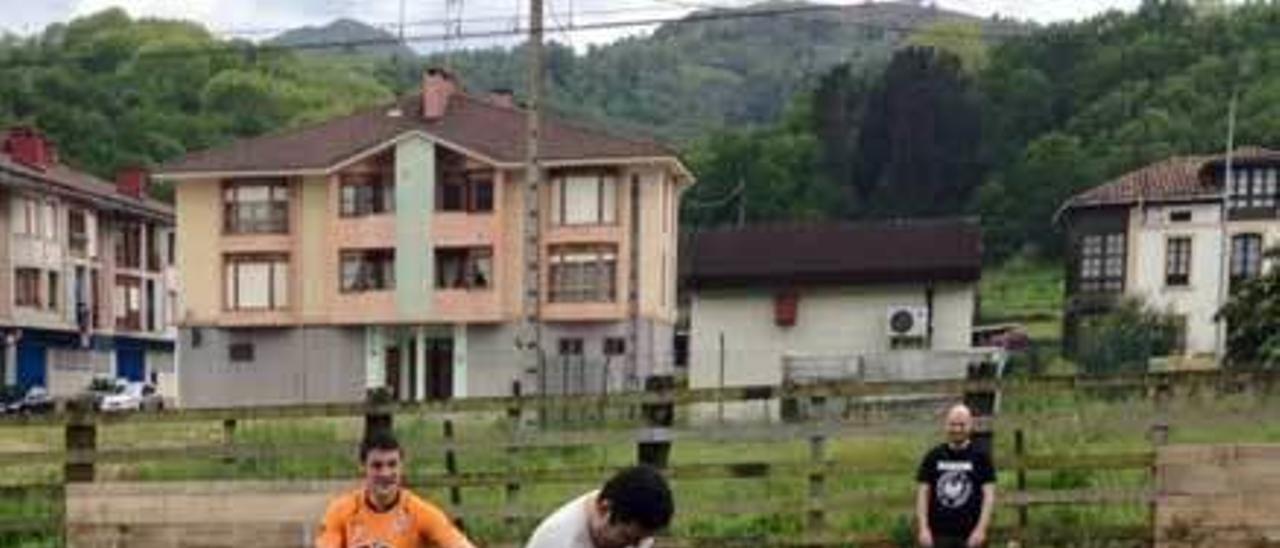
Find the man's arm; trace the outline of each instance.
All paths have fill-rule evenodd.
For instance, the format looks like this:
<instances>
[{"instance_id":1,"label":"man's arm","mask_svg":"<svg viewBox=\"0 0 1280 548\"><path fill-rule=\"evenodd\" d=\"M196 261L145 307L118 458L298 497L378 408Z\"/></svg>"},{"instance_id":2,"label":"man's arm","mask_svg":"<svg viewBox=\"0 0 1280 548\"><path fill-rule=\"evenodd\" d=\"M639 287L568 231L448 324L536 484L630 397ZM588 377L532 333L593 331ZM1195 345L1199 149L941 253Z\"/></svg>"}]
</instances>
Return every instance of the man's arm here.
<instances>
[{"instance_id":1,"label":"man's arm","mask_svg":"<svg viewBox=\"0 0 1280 548\"><path fill-rule=\"evenodd\" d=\"M932 546L932 538L928 523L928 518L929 502L931 494L931 489L929 484L921 481L918 485L916 499L916 520L918 528L918 541L921 546L928 547Z\"/></svg>"},{"instance_id":2,"label":"man's arm","mask_svg":"<svg viewBox=\"0 0 1280 548\"><path fill-rule=\"evenodd\" d=\"M985 544L987 540L987 534L991 519L995 502L996 493L995 484L990 482L982 484L983 496L983 501L980 514L979 519L969 540L970 546L981 546Z\"/></svg>"},{"instance_id":3,"label":"man's arm","mask_svg":"<svg viewBox=\"0 0 1280 548\"><path fill-rule=\"evenodd\" d=\"M437 548L474 548L473 544L455 527L447 515L436 507L424 504L415 506L415 512L419 525L422 537Z\"/></svg>"}]
</instances>

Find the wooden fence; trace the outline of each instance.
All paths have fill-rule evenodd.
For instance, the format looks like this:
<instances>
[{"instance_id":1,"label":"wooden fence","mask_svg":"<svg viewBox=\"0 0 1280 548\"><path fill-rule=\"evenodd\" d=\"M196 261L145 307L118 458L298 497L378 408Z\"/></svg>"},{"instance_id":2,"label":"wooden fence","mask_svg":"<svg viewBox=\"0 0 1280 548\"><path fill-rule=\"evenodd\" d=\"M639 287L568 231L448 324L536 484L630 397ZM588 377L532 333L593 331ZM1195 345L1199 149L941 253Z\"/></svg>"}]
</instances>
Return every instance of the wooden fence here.
<instances>
[{"instance_id":1,"label":"wooden fence","mask_svg":"<svg viewBox=\"0 0 1280 548\"><path fill-rule=\"evenodd\" d=\"M995 453L997 468L1015 480L998 496L1002 516L1013 516L998 527L997 538L1021 540L1024 545L1054 545L1082 533L1082 529L1033 520L1033 508L1108 506L1150 507L1146 523L1088 526L1089 538L1148 544L1154 539L1156 453L1170 428L1161 411L1176 394L1235 393L1246 389L1268 394L1276 375L1268 372L1231 373L1198 371L1098 378L1070 376L1015 380L949 381L894 383L827 383L804 386L680 390L660 385L648 393L558 397L554 400L522 396L415 403L372 402L359 404L168 411L122 415L99 415L77 405L55 415L0 420L0 435L19 429L57 428L64 435L62 447L0 453L0 470L61 463L56 481L0 488L0 500L18 508L7 513L0 503L0 535L46 535L76 546L236 546L251 538L255 545L304 546L327 498L354 485L354 444L326 442L243 443L241 426L256 421L351 419L362 422L364 431L427 418L440 420L442 432L427 445L408 441L411 457L427 452L442 465L411 469L407 481L445 506L486 546L517 543L548 508L523 502L536 490L551 488L567 494L602 481L624 461L536 465L535 452L634 446L634 460L660 465L675 484L682 516L741 516L747 514L787 518L799 528L772 535L702 534L694 530L665 540L664 545L893 545L902 532L850 533L832 520L849 509L892 509L895 515L908 516L913 497L908 478L901 489L848 488L848 481L874 477L911 478L915 460L870 460L835 456L831 446L854 436L881 436L905 426L929 429L937 418L929 412L903 422L878 395L935 394L958 401L965 394L996 391L1025 398L1092 392L1143 398L1155 411L1147 428L1149 444L1143 449L1069 455L1029 453L1025 437L1040 425L1013 417L988 417L983 428L1010 434L1013 450ZM689 419L691 406L735 402L774 402L804 398L844 398L859 412L796 423L741 424L701 423ZM685 502L681 487L698 482L741 482L793 484L800 497ZM103 472L119 466L185 461L218 462L232 479L174 478L170 481L119 479ZM125 426L171 432L217 424L221 439L203 443L157 439L143 447L107 447L102 432ZM1141 476L1133 485L1111 488L1031 488L1030 475L1076 470L1109 471ZM235 479L238 466L308 459L350 464L309 477L276 481ZM728 460L667 462L673 449L696 443L750 445L750 452ZM799 458L757 457L755 448L803 444ZM587 416L591 419L566 426L537 420L545 417ZM482 455L488 466L472 467L464 455ZM464 424L480 432L463 436ZM475 491L499 494L468 498Z\"/></svg>"}]
</instances>

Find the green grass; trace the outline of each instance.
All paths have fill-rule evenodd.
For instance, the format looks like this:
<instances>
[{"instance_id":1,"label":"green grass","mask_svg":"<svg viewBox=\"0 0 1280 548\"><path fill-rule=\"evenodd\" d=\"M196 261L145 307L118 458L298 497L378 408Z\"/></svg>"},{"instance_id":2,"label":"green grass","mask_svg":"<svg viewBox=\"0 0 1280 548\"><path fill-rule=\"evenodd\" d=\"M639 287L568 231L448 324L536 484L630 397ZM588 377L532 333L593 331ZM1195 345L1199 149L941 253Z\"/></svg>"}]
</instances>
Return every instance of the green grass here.
<instances>
[{"instance_id":1,"label":"green grass","mask_svg":"<svg viewBox=\"0 0 1280 548\"><path fill-rule=\"evenodd\" d=\"M243 420L236 430L236 444L288 448L331 446L333 450L320 456L286 456L226 462L216 459L132 463L99 467L100 478L145 480L224 479L355 478L354 448L362 427L359 419ZM826 490L831 501L857 494L887 496L885 504L829 504L827 522L832 533L902 535L909 517L914 468L921 451L937 441L936 418L924 411L894 424L894 431L877 430L831 439L827 449L828 457L839 462L893 467L891 472L841 474L827 479ZM1147 428L1158 416L1148 400L1111 396L1061 394L1051 396L1005 397L1000 420L1025 427L1028 454L1063 456L1150 450ZM687 537L758 539L794 536L803 529L808 483L803 474L746 479L676 478L673 483L680 511L672 534ZM1280 442L1280 399L1243 394L1221 397L1180 397L1166 410L1172 443ZM680 440L673 447L670 464L761 462L806 462L809 456L808 440L755 443ZM219 443L222 435L221 422L189 424L120 424L101 427L99 440L102 447L153 447ZM1113 526L1142 526L1148 518L1145 504L1033 508L1031 526L1088 536L1092 530ZM540 469L623 466L635 461L635 447L629 443L618 442L568 448L523 449L519 453L519 468ZM512 529L502 521L505 496L500 486L463 488L461 504L470 533L482 540L521 538L533 524L524 521ZM397 432L408 448L412 477L444 472L441 417L401 415L395 419ZM1027 474L1032 490L1140 488L1149 484L1146 470L1096 471L1038 471ZM517 507L537 516L598 485L604 478L584 477L581 481L523 486ZM507 426L493 417L456 417L457 439L468 442L497 441L507 437ZM457 453L461 473L506 470L510 460L501 448L468 448ZM0 521L48 515L60 502L46 497L0 498ZM7 429L0 432L7 439L41 439L53 450L62 441L51 436ZM40 535L0 537L0 545L46 546ZM1000 430L995 439L997 456L1013 454L1013 432ZM415 490L448 507L448 491L437 486L415 486ZM57 463L28 464L49 469L39 481L56 481L61 469ZM1003 470L999 480L1001 491L1014 490L1015 474ZM1016 513L1004 509L997 514L997 525L1010 525ZM763 511L781 504L795 511L782 513ZM14 467L5 467L0 476L11 478Z\"/></svg>"},{"instance_id":2,"label":"green grass","mask_svg":"<svg viewBox=\"0 0 1280 548\"><path fill-rule=\"evenodd\" d=\"M1017 320L1048 316L1057 316L1061 314L1063 302L1063 267L1060 263L1031 261L1023 258L1014 258L999 266L985 269L980 287L981 299L980 317L986 321Z\"/></svg>"}]
</instances>

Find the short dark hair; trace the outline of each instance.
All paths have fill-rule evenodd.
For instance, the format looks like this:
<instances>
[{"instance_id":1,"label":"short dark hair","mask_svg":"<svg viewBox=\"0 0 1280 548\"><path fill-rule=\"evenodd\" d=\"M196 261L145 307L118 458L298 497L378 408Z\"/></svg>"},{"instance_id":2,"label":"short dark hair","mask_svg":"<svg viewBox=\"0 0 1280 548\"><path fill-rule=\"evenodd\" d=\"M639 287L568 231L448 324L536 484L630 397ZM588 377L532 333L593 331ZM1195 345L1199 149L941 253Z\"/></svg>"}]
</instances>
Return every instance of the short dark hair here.
<instances>
[{"instance_id":1,"label":"short dark hair","mask_svg":"<svg viewBox=\"0 0 1280 548\"><path fill-rule=\"evenodd\" d=\"M366 435L362 441L360 446L359 455L360 463L365 463L369 453L375 450L402 452L401 446L395 436L390 431L375 431Z\"/></svg>"},{"instance_id":2,"label":"short dark hair","mask_svg":"<svg viewBox=\"0 0 1280 548\"><path fill-rule=\"evenodd\" d=\"M599 495L599 499L609 503L610 523L629 523L636 524L649 531L657 531L667 528L675 511L672 494L665 479L655 468L643 465L623 469L607 481Z\"/></svg>"}]
</instances>

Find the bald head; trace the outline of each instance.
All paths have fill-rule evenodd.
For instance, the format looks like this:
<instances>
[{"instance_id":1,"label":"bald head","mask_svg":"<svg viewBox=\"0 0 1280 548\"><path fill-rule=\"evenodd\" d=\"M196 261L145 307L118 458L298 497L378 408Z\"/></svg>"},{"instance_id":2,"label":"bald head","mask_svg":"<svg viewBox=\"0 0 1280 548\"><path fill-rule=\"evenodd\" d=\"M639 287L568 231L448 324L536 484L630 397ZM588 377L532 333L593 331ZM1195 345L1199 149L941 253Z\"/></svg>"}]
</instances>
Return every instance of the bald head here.
<instances>
[{"instance_id":1,"label":"bald head","mask_svg":"<svg viewBox=\"0 0 1280 548\"><path fill-rule=\"evenodd\" d=\"M965 404L957 404L949 409L946 416L945 427L949 443L955 446L961 446L968 442L971 436L973 425L973 416L971 411Z\"/></svg>"}]
</instances>

